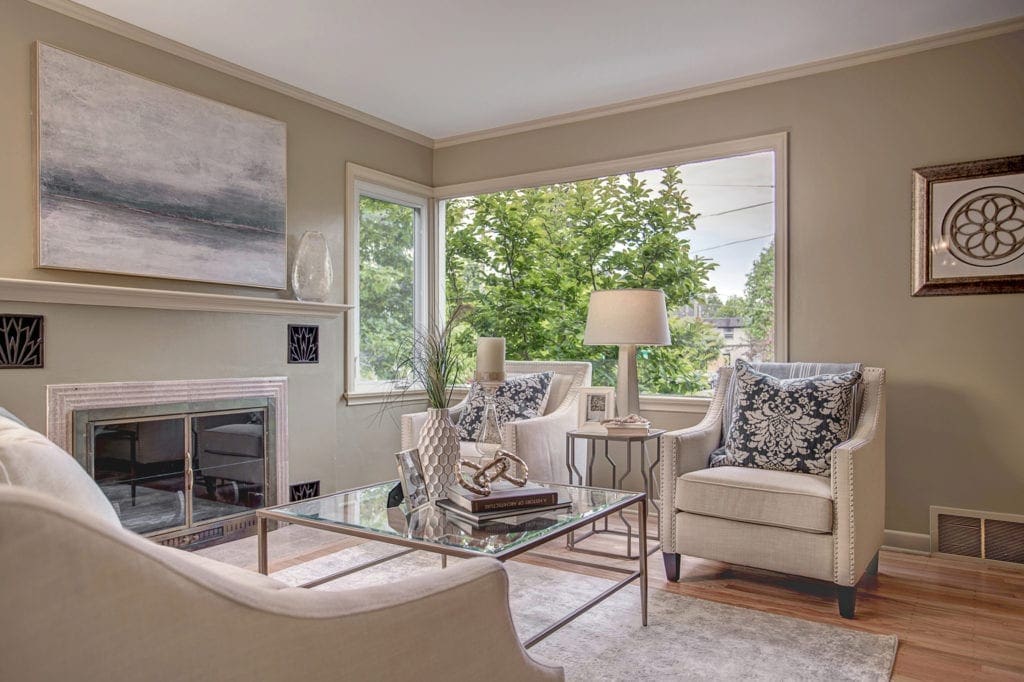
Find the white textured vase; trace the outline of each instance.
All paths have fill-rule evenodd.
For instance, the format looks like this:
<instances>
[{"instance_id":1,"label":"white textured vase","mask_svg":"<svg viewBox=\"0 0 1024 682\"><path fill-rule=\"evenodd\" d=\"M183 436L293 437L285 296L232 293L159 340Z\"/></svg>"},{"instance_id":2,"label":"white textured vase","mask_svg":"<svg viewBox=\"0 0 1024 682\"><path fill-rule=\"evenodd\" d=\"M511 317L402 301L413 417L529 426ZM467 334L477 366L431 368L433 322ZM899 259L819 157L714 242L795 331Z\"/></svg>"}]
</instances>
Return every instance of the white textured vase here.
<instances>
[{"instance_id":1,"label":"white textured vase","mask_svg":"<svg viewBox=\"0 0 1024 682\"><path fill-rule=\"evenodd\" d=\"M418 446L428 495L433 500L447 497L447 488L456 482L455 472L460 458L460 446L458 432L447 409L428 408L426 421L421 430Z\"/></svg>"},{"instance_id":2,"label":"white textured vase","mask_svg":"<svg viewBox=\"0 0 1024 682\"><path fill-rule=\"evenodd\" d=\"M301 238L294 260L292 272L292 286L296 298L301 301L321 302L327 299L333 280L333 266L327 242L323 233L316 231L307 231Z\"/></svg>"}]
</instances>

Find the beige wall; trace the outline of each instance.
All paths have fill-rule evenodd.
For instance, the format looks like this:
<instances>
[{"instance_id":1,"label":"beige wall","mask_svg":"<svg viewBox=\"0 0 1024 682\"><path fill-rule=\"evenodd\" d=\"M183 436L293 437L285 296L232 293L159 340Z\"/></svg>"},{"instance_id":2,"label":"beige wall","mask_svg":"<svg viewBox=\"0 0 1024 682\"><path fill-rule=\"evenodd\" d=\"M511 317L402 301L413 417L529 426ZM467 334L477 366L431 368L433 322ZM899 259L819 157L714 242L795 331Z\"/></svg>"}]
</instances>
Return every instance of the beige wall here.
<instances>
[{"instance_id":1,"label":"beige wall","mask_svg":"<svg viewBox=\"0 0 1024 682\"><path fill-rule=\"evenodd\" d=\"M785 130L790 132L790 347L792 360L858 360L888 369L888 529L927 533L929 504L1024 513L1024 364L1018 358L1024 335L1024 295L972 296L917 299L909 297L912 167L1024 153L1024 33L1017 33L851 68L645 110L437 150L434 159L434 182L442 185L636 155ZM671 423L673 415L656 415L661 423Z\"/></svg>"},{"instance_id":2,"label":"beige wall","mask_svg":"<svg viewBox=\"0 0 1024 682\"><path fill-rule=\"evenodd\" d=\"M284 375L289 377L292 482L321 478L324 491L393 476L393 463L374 453L396 450L399 436L390 423L370 424L376 408L346 408L341 404L344 333L342 319L318 319L0 302L0 312L46 315L45 370L0 370L0 404L20 415L36 428L44 429L46 384L73 382ZM281 293L203 284L33 269L35 210L32 129L32 43L39 40L201 95L287 122L288 139L288 234L292 253L302 232L315 228L328 234L338 274L330 301L343 301L341 269L345 161L350 161L429 184L431 180L431 150L392 135L73 20L21 0L0 0L0 196L0 276L213 292L289 296ZM321 362L317 365L286 364L286 324L307 321L321 325Z\"/></svg>"}]
</instances>

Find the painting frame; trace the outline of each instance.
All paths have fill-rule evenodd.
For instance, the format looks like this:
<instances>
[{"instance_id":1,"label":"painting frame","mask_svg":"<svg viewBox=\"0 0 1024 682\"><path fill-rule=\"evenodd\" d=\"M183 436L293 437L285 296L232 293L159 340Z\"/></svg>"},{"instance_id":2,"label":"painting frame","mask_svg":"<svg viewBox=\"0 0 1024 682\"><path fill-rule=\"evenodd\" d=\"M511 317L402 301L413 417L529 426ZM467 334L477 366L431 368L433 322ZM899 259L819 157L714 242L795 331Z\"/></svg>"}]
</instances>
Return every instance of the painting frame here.
<instances>
[{"instance_id":1,"label":"painting frame","mask_svg":"<svg viewBox=\"0 0 1024 682\"><path fill-rule=\"evenodd\" d=\"M425 477L418 449L414 448L400 451L395 454L400 481L409 512L415 511L430 504Z\"/></svg>"},{"instance_id":2,"label":"painting frame","mask_svg":"<svg viewBox=\"0 0 1024 682\"><path fill-rule=\"evenodd\" d=\"M1024 274L1008 274L1002 273L985 275L981 267L971 267L972 274L965 276L950 276L938 277L934 275L935 252L943 248L950 250L947 242L937 241L933 224L938 211L944 212L943 225L956 202L940 205L934 198L935 189L942 184L1019 175L1024 174L1024 155L1018 155L974 161L923 167L913 169L913 229L911 294L916 297L927 296L1017 293L1024 293ZM1021 252L1011 260L1024 260L1024 241L1019 236L1014 253ZM1024 194L1018 188L1003 188L1014 192L1013 201L1020 201ZM972 192L960 196L959 201L966 199ZM1014 229L1024 237L1024 229Z\"/></svg>"},{"instance_id":3,"label":"painting frame","mask_svg":"<svg viewBox=\"0 0 1024 682\"><path fill-rule=\"evenodd\" d=\"M288 287L289 246L288 241L288 147L287 124L281 120L156 80L44 41L34 41L31 51L31 66L33 97L33 128L32 132L35 179L35 268L53 269L167 280L247 287L284 292ZM170 97L178 96L279 129L279 158L274 161L279 167L279 181L274 184L274 190L279 196L280 226L275 241L281 242L273 247L273 254L265 258L271 273L264 281L257 281L252 277L234 277L222 275L215 266L209 269L214 272L199 275L148 271L136 271L130 267L109 267L95 267L89 264L51 263L44 255L44 194L43 180L44 164L43 140L45 123L42 105L43 60L41 56L44 50L52 50L150 86L155 86L168 93Z\"/></svg>"},{"instance_id":4,"label":"painting frame","mask_svg":"<svg viewBox=\"0 0 1024 682\"><path fill-rule=\"evenodd\" d=\"M578 430L585 431L600 431L605 428L601 423L601 421L615 417L615 387L585 387L578 390ZM604 405L603 409L598 409L599 405L593 405L592 398L602 400Z\"/></svg>"}]
</instances>

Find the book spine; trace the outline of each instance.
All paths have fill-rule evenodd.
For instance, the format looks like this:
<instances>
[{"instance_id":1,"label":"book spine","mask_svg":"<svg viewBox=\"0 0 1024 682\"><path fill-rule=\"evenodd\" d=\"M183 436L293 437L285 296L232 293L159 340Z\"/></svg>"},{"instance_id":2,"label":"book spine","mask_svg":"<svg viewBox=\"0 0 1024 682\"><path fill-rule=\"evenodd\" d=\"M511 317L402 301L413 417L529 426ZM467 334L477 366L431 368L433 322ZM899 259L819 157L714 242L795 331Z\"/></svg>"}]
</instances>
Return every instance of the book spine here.
<instances>
[{"instance_id":1,"label":"book spine","mask_svg":"<svg viewBox=\"0 0 1024 682\"><path fill-rule=\"evenodd\" d=\"M472 501L472 513L480 513L516 509L539 506L550 506L556 504L558 499L557 492L547 492L520 498L488 500L487 498Z\"/></svg>"}]
</instances>

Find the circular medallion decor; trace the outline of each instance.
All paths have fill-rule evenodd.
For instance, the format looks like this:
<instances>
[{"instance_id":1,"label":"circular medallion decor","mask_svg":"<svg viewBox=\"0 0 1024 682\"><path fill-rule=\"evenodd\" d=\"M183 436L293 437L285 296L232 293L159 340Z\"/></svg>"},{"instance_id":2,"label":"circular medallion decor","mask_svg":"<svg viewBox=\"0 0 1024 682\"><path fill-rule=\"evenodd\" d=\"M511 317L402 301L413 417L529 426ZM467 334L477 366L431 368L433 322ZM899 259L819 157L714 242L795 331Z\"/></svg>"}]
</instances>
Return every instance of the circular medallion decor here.
<instances>
[{"instance_id":1,"label":"circular medallion decor","mask_svg":"<svg viewBox=\"0 0 1024 682\"><path fill-rule=\"evenodd\" d=\"M942 233L951 254L960 261L976 267L994 267L1011 262L1024 255L1024 193L1009 187L992 186L978 189L963 195L953 203L945 214L942 225Z\"/></svg>"}]
</instances>

